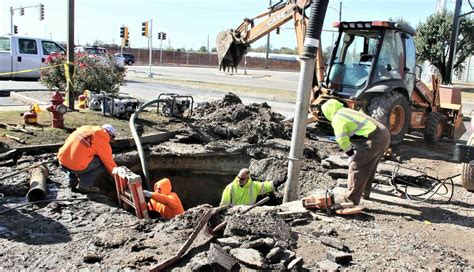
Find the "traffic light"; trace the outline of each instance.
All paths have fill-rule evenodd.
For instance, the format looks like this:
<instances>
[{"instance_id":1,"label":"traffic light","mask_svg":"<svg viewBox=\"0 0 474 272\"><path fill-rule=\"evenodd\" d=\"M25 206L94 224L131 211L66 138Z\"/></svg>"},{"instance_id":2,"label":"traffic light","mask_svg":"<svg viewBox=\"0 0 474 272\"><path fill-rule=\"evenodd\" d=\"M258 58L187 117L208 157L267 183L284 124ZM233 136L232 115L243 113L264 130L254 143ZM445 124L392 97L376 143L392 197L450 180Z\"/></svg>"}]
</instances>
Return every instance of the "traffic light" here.
<instances>
[{"instance_id":1,"label":"traffic light","mask_svg":"<svg viewBox=\"0 0 474 272\"><path fill-rule=\"evenodd\" d=\"M44 20L44 6L43 4L39 4L39 20L41 20L39 21Z\"/></svg>"},{"instance_id":2,"label":"traffic light","mask_svg":"<svg viewBox=\"0 0 474 272\"><path fill-rule=\"evenodd\" d=\"M278 28L280 27L276 28L276 34L280 34L280 28Z\"/></svg>"},{"instance_id":3,"label":"traffic light","mask_svg":"<svg viewBox=\"0 0 474 272\"><path fill-rule=\"evenodd\" d=\"M129 32L128 27L125 27L124 31L125 47L129 46Z\"/></svg>"},{"instance_id":4,"label":"traffic light","mask_svg":"<svg viewBox=\"0 0 474 272\"><path fill-rule=\"evenodd\" d=\"M162 37L161 36L162 32L159 32L158 34L158 38L160 41Z\"/></svg>"},{"instance_id":5,"label":"traffic light","mask_svg":"<svg viewBox=\"0 0 474 272\"><path fill-rule=\"evenodd\" d=\"M24 13L24 9L22 6L20 9L20 16L24 16L25 12Z\"/></svg>"},{"instance_id":6,"label":"traffic light","mask_svg":"<svg viewBox=\"0 0 474 272\"><path fill-rule=\"evenodd\" d=\"M166 33L163 32L162 35L162 40L166 40Z\"/></svg>"},{"instance_id":7,"label":"traffic light","mask_svg":"<svg viewBox=\"0 0 474 272\"><path fill-rule=\"evenodd\" d=\"M144 22L142 24L142 36L148 37L148 21Z\"/></svg>"},{"instance_id":8,"label":"traffic light","mask_svg":"<svg viewBox=\"0 0 474 272\"><path fill-rule=\"evenodd\" d=\"M16 25L14 25L14 34L18 34L18 26Z\"/></svg>"},{"instance_id":9,"label":"traffic light","mask_svg":"<svg viewBox=\"0 0 474 272\"><path fill-rule=\"evenodd\" d=\"M125 34L125 27L121 27L120 30L120 38L124 38L125 37L124 32Z\"/></svg>"}]
</instances>

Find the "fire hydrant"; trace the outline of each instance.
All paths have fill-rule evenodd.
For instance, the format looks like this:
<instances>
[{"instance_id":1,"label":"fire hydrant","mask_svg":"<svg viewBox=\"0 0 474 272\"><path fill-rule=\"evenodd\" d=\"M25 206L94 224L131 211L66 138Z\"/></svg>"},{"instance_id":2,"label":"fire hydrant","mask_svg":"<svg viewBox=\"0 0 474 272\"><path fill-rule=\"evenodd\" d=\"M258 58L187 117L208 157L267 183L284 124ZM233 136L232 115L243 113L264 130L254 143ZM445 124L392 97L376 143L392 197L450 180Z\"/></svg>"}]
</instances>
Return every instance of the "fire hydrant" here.
<instances>
[{"instance_id":1,"label":"fire hydrant","mask_svg":"<svg viewBox=\"0 0 474 272\"><path fill-rule=\"evenodd\" d=\"M60 91L57 91L53 93L53 94L50 101L53 104L46 109L51 112L53 116L52 125L53 128L64 128L64 120L63 116L67 111L67 107L63 104L64 100L62 96L59 92Z\"/></svg>"}]
</instances>

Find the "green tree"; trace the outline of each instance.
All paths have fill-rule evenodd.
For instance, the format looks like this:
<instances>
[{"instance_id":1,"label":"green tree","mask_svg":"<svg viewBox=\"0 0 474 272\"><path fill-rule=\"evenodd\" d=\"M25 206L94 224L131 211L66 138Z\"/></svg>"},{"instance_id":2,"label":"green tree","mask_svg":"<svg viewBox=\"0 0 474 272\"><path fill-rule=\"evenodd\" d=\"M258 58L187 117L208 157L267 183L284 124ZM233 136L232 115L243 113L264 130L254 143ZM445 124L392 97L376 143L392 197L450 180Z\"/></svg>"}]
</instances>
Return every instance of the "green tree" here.
<instances>
[{"instance_id":1,"label":"green tree","mask_svg":"<svg viewBox=\"0 0 474 272\"><path fill-rule=\"evenodd\" d=\"M453 13L449 12L444 12L437 14L431 15L425 22L420 24L417 28L417 36L415 36L415 40L417 53L417 61L420 62L427 60L440 69L444 81L450 71L447 65L450 48L450 43L453 17ZM457 43L453 68L456 73L462 71L462 64L466 59L474 50L474 20L466 17L460 18L459 34L457 38Z\"/></svg>"},{"instance_id":2,"label":"green tree","mask_svg":"<svg viewBox=\"0 0 474 272\"><path fill-rule=\"evenodd\" d=\"M198 52L207 52L207 50L206 46L202 46L200 47Z\"/></svg>"},{"instance_id":3,"label":"green tree","mask_svg":"<svg viewBox=\"0 0 474 272\"><path fill-rule=\"evenodd\" d=\"M266 46L264 45L262 46L261 46L254 48L252 48L248 51L254 52L265 53L266 51Z\"/></svg>"},{"instance_id":4,"label":"green tree","mask_svg":"<svg viewBox=\"0 0 474 272\"><path fill-rule=\"evenodd\" d=\"M390 17L388 20L388 21L395 22L406 25L406 26L410 26L411 27L410 23L402 17Z\"/></svg>"}]
</instances>

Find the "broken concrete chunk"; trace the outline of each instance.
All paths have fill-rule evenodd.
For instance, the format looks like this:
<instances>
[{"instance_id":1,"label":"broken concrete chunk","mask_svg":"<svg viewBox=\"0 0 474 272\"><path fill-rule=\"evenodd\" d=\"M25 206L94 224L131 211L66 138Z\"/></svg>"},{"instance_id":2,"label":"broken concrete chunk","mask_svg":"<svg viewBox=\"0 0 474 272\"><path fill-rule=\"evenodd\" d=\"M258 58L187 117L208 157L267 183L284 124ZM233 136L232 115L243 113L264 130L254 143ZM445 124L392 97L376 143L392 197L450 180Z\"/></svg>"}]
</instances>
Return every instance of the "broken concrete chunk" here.
<instances>
[{"instance_id":1,"label":"broken concrete chunk","mask_svg":"<svg viewBox=\"0 0 474 272\"><path fill-rule=\"evenodd\" d=\"M190 261L189 265L189 269L192 271L205 271L210 269L210 265L208 263L207 252L203 252L194 256Z\"/></svg>"},{"instance_id":2,"label":"broken concrete chunk","mask_svg":"<svg viewBox=\"0 0 474 272\"><path fill-rule=\"evenodd\" d=\"M269 263L273 264L279 262L282 256L284 251L280 247L276 247L272 249L271 249L269 253L266 255L266 259L267 259Z\"/></svg>"},{"instance_id":3,"label":"broken concrete chunk","mask_svg":"<svg viewBox=\"0 0 474 272\"><path fill-rule=\"evenodd\" d=\"M303 259L302 257L298 257L296 258L289 263L287 268L289 269L287 270L293 270L295 267L295 269L302 263Z\"/></svg>"},{"instance_id":4,"label":"broken concrete chunk","mask_svg":"<svg viewBox=\"0 0 474 272\"><path fill-rule=\"evenodd\" d=\"M292 260L296 257L296 253L290 250L286 249L285 249L282 255L281 260L280 262L284 263L285 266L287 266L290 262Z\"/></svg>"},{"instance_id":5,"label":"broken concrete chunk","mask_svg":"<svg viewBox=\"0 0 474 272\"><path fill-rule=\"evenodd\" d=\"M233 248L238 247L240 247L241 243L239 239L236 237L230 237L226 238L221 238L217 239L217 242L222 246L228 246Z\"/></svg>"},{"instance_id":6,"label":"broken concrete chunk","mask_svg":"<svg viewBox=\"0 0 474 272\"><path fill-rule=\"evenodd\" d=\"M328 260L325 260L320 262L319 261L318 265L321 270L330 271L335 271L339 269L340 267L340 265L338 264Z\"/></svg>"},{"instance_id":7,"label":"broken concrete chunk","mask_svg":"<svg viewBox=\"0 0 474 272\"><path fill-rule=\"evenodd\" d=\"M327 251L327 259L333 262L335 262L339 264L346 264L350 263L353 259L351 254L342 251L334 250L331 250Z\"/></svg>"},{"instance_id":8,"label":"broken concrete chunk","mask_svg":"<svg viewBox=\"0 0 474 272\"><path fill-rule=\"evenodd\" d=\"M251 268L259 269L263 269L267 268L267 264L265 259L257 250L253 249L242 248L239 248L235 249L231 249L230 254L241 262L245 265L250 267Z\"/></svg>"},{"instance_id":9,"label":"broken concrete chunk","mask_svg":"<svg viewBox=\"0 0 474 272\"><path fill-rule=\"evenodd\" d=\"M348 250L347 246L346 246L338 239L337 238L324 235L323 235L319 237L319 241L323 244L337 249L343 251L344 251Z\"/></svg>"},{"instance_id":10,"label":"broken concrete chunk","mask_svg":"<svg viewBox=\"0 0 474 272\"><path fill-rule=\"evenodd\" d=\"M226 252L223 248L216 244L211 244L208 253L208 260L209 264L215 265L219 265L220 266L226 270L229 271L237 264L237 260Z\"/></svg>"},{"instance_id":11,"label":"broken concrete chunk","mask_svg":"<svg viewBox=\"0 0 474 272\"><path fill-rule=\"evenodd\" d=\"M348 174L346 169L342 169L338 168L340 169L332 169L327 172L327 174L331 177L335 179L344 178L346 179Z\"/></svg>"},{"instance_id":12,"label":"broken concrete chunk","mask_svg":"<svg viewBox=\"0 0 474 272\"><path fill-rule=\"evenodd\" d=\"M257 249L272 249L275 244L275 240L271 238L262 238L255 240L248 243L247 242L247 246L250 248Z\"/></svg>"},{"instance_id":13,"label":"broken concrete chunk","mask_svg":"<svg viewBox=\"0 0 474 272\"><path fill-rule=\"evenodd\" d=\"M296 226L308 224L309 222L307 218L298 218L300 219L296 219L292 221L291 221L290 225L292 226Z\"/></svg>"},{"instance_id":14,"label":"broken concrete chunk","mask_svg":"<svg viewBox=\"0 0 474 272\"><path fill-rule=\"evenodd\" d=\"M337 179L337 185L335 186L343 188L347 188L347 179Z\"/></svg>"},{"instance_id":15,"label":"broken concrete chunk","mask_svg":"<svg viewBox=\"0 0 474 272\"><path fill-rule=\"evenodd\" d=\"M339 168L348 169L348 165L347 160L346 158L341 158L341 156L339 155L330 155L325 159L323 160L331 166L328 168Z\"/></svg>"}]
</instances>

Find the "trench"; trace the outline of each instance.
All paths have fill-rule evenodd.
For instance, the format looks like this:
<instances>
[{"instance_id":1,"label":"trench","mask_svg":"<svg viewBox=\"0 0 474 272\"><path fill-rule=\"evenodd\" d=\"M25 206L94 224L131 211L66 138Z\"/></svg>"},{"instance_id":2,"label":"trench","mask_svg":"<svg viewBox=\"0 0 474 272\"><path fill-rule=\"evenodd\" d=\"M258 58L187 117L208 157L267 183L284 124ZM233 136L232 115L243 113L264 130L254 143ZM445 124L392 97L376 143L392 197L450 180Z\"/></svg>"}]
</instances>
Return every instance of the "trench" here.
<instances>
[{"instance_id":1,"label":"trench","mask_svg":"<svg viewBox=\"0 0 474 272\"><path fill-rule=\"evenodd\" d=\"M241 154L229 154L222 153L218 154L180 155L152 155L148 157L148 163L152 186L156 182L163 178L170 178L172 185L172 191L178 194L185 210L203 204L219 205L222 193L226 185L230 183L238 173L241 168L249 167L251 157ZM135 173L141 174L141 167L139 163L129 168Z\"/></svg>"}]
</instances>

